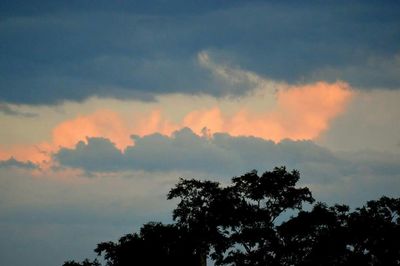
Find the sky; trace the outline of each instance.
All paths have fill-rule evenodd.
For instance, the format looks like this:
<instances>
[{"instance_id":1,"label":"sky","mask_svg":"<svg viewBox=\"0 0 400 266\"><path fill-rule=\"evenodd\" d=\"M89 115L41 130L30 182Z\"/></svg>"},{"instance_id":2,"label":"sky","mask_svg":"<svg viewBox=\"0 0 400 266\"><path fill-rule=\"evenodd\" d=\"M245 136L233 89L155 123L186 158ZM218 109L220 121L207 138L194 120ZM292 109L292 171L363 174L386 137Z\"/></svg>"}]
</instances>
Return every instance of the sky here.
<instances>
[{"instance_id":1,"label":"sky","mask_svg":"<svg viewBox=\"0 0 400 266\"><path fill-rule=\"evenodd\" d=\"M135 231L147 221L171 222L171 211L177 202L166 200L166 194L181 177L216 180L226 185L231 178L255 169L261 173L281 165L301 171L300 185L309 187L317 201L347 204L354 208L381 196L400 197L400 1L207 1L182 0L128 1L124 0L12 1L0 0L0 236L0 266L46 265L60 265L70 259L95 258L93 250L99 242L116 240L123 235Z\"/></svg>"}]
</instances>

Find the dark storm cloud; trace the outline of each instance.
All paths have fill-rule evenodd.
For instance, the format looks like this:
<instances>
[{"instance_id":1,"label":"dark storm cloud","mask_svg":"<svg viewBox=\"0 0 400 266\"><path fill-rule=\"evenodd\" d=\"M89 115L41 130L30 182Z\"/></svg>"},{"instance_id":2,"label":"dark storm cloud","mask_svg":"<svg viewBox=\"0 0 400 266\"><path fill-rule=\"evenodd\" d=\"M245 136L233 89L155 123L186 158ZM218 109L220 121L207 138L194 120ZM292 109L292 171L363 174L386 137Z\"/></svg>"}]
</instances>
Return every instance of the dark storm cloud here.
<instances>
[{"instance_id":1,"label":"dark storm cloud","mask_svg":"<svg viewBox=\"0 0 400 266\"><path fill-rule=\"evenodd\" d=\"M400 3L393 1L383 2L321 1L301 2L257 1L158 1L150 3L145 1L23 1L2 1L0 11L0 100L13 103L50 104L68 100L80 101L94 95L103 97L152 99L155 94L175 92L194 94L204 93L219 96L231 93L223 87L228 85L217 81L196 62L197 53L205 49L219 61L230 63L271 78L293 82L322 78L330 80L343 79L356 86L399 88L398 62L392 59L400 52L398 45L400 38ZM239 90L233 90L235 94L245 93L249 88L244 87Z\"/></svg>"}]
</instances>

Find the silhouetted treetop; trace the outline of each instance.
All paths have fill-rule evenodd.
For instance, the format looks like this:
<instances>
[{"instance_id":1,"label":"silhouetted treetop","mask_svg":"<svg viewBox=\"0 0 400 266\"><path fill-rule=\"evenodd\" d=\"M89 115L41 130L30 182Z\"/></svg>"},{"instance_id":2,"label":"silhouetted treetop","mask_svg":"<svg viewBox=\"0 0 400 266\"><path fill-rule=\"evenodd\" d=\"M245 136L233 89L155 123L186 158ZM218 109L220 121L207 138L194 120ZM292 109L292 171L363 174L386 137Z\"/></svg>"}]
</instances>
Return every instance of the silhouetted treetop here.
<instances>
[{"instance_id":1,"label":"silhouetted treetop","mask_svg":"<svg viewBox=\"0 0 400 266\"><path fill-rule=\"evenodd\" d=\"M269 249L271 254L278 252L279 244L279 239L276 233L274 220L285 211L289 209L300 209L304 202L312 203L314 200L308 188L297 188L296 184L299 179L299 171L288 172L285 167L278 167L259 176L255 170L239 177L234 177L230 185L223 187L218 183L209 181L187 180L182 179L168 194L168 199L176 198L180 199L177 207L173 212L173 217L179 226L186 228L191 232L198 242L198 250L204 256L212 250L211 257L219 264L247 263L253 265L271 263L276 255L258 254Z\"/></svg>"},{"instance_id":2,"label":"silhouetted treetop","mask_svg":"<svg viewBox=\"0 0 400 266\"><path fill-rule=\"evenodd\" d=\"M105 242L98 244L95 250L99 256L103 254L108 266L139 265L174 265L178 266L195 265L197 258L195 255L192 240L189 236L188 232L180 229L175 225L167 225L152 222L144 225L141 229L139 234L129 234L121 237L117 243L109 242Z\"/></svg>"},{"instance_id":3,"label":"silhouetted treetop","mask_svg":"<svg viewBox=\"0 0 400 266\"><path fill-rule=\"evenodd\" d=\"M375 201L370 201L364 206L351 211L347 205L328 206L320 202L314 204L309 212L303 209L304 203L311 204L315 202L309 189L296 186L300 176L298 170L287 171L285 167L278 167L259 175L255 170L238 177L232 178L231 183L223 186L217 182L205 180L182 179L168 192L167 199L178 199L177 207L173 211L174 224L148 223L143 226L139 233L129 234L120 238L118 242L108 242L100 243L95 250L99 256L103 256L107 266L149 266L168 265L181 266L185 265L205 266L208 258L212 259L216 265L248 266L291 265L307 266L326 265L400 265L400 199L384 197ZM83 262L67 261L63 266L100 266L98 261L83 260ZM293 216L278 223L276 219L288 210L292 210Z\"/></svg>"},{"instance_id":4,"label":"silhouetted treetop","mask_svg":"<svg viewBox=\"0 0 400 266\"><path fill-rule=\"evenodd\" d=\"M79 263L80 262L72 261L74 260L64 262L63 266L101 266L101 264L96 260L91 261L87 259L85 259L85 260Z\"/></svg>"}]
</instances>

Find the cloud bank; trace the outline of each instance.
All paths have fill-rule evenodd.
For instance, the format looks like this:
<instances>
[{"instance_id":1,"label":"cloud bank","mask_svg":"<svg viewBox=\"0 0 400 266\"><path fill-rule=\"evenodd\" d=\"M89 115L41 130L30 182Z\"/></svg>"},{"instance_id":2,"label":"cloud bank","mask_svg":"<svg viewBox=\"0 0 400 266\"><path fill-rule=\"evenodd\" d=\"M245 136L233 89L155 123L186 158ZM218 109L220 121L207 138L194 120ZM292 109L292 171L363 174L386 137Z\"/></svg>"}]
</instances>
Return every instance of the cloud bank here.
<instances>
[{"instance_id":1,"label":"cloud bank","mask_svg":"<svg viewBox=\"0 0 400 266\"><path fill-rule=\"evenodd\" d=\"M222 78L228 80L234 79L243 82L247 82L249 77L253 79L255 87L252 93L242 97L232 103L230 99L215 102L207 108L191 109L179 113L179 118L168 116L167 108L174 108L176 99L173 97L145 111L132 111L131 115L123 117L118 112L107 109L99 109L91 114L83 115L62 122L53 128L51 141L45 141L29 146L16 146L0 151L0 158L7 158L13 156L20 160L30 160L43 165L51 160L51 154L63 147L70 148L80 141L86 142L87 137L99 137L109 139L121 151L136 142L129 137L133 135L144 136L156 133L170 136L177 130L187 127L200 136L218 133L227 133L233 136L253 136L277 142L284 139L301 140L310 140L315 139L328 129L331 121L343 113L351 99L353 94L348 84L343 82L328 83L322 82L300 85L292 85L271 81L258 76L254 73L224 67L225 72L217 74ZM199 102L209 103L209 98L200 98ZM183 100L190 102L191 98L183 95ZM211 66L218 70L219 66L215 64ZM235 75L239 73L244 75Z\"/></svg>"},{"instance_id":2,"label":"cloud bank","mask_svg":"<svg viewBox=\"0 0 400 266\"><path fill-rule=\"evenodd\" d=\"M95 173L108 172L138 171L155 172L187 171L202 172L212 176L223 176L228 177L255 169L270 169L276 166L283 165L300 170L304 177L303 182L310 183L328 184L337 182L336 179L347 178L354 176L397 176L400 171L400 160L389 153L358 152L346 153L333 152L310 141L302 141L284 140L278 143L254 137L237 137L224 133L216 133L212 135L199 136L189 129L185 128L173 133L170 137L159 134L148 135L143 137L133 136L135 145L129 146L122 152L109 140L104 138L88 138L86 143L81 141L73 148L62 148L53 156L61 166L76 168Z\"/></svg>"},{"instance_id":3,"label":"cloud bank","mask_svg":"<svg viewBox=\"0 0 400 266\"><path fill-rule=\"evenodd\" d=\"M276 80L283 80L293 83L304 81L309 82L326 78L333 82L339 79L348 81L352 86L363 88L386 87L394 89L400 88L397 59L386 65L398 54L400 5L396 0L383 4L373 1L343 1L327 4L321 0L308 3L296 3L249 1L207 1L201 4L191 1L160 1L152 6L141 1L128 2L100 1L93 3L84 3L77 1L56 5L50 1L44 0L34 5L19 1L0 3L2 22L0 26L1 52L0 71L0 101L9 103L40 104L57 104L64 101L82 101L92 96L149 100L159 95L171 93L184 93L188 95L238 96L248 92L248 88L239 83L234 90L231 85L219 82L196 61L198 51L206 49L222 60L228 58L232 63Z\"/></svg>"},{"instance_id":4,"label":"cloud bank","mask_svg":"<svg viewBox=\"0 0 400 266\"><path fill-rule=\"evenodd\" d=\"M284 139L301 140L314 140L327 130L331 122L345 111L354 94L349 84L339 81L329 83L321 81L307 84L289 84L262 77L253 72L244 70L225 64L214 62L207 51L198 53L198 61L218 79L224 82L231 84L233 89L239 84L252 89L247 93L236 99L227 98L221 99L209 96L197 97L182 95L178 96L170 95L160 98L154 103L148 103L146 108L135 111L136 106L132 103L130 115L124 117L112 109L102 108L94 112L63 121L54 127L51 133L51 140L29 145L16 145L0 150L0 159L5 159L13 156L22 161L30 161L40 164L42 168L48 168L51 163L51 154L56 152L61 148L72 148L79 141L86 142L87 138L99 137L108 139L113 142L120 151L135 143L129 136L133 135L144 136L156 133L171 136L174 132L183 128L189 128L198 135L221 133L227 133L233 136L253 136L277 142ZM207 107L185 108L173 117L167 112L177 109L177 102L188 107L195 97L200 107L203 102Z\"/></svg>"}]
</instances>

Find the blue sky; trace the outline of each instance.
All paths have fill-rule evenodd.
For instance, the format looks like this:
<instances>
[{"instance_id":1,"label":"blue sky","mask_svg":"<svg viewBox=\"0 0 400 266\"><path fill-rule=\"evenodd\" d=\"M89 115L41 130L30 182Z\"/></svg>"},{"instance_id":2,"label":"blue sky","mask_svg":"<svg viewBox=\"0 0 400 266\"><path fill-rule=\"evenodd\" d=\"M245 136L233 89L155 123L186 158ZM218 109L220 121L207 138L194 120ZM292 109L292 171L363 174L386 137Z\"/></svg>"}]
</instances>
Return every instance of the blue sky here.
<instances>
[{"instance_id":1,"label":"blue sky","mask_svg":"<svg viewBox=\"0 0 400 266\"><path fill-rule=\"evenodd\" d=\"M0 182L0 265L60 265L66 260L96 256L92 251L100 241L114 240L137 229L147 221L169 221L174 202L166 201L166 194L180 177L214 179L224 183L234 176L256 169L261 172L282 165L299 170L302 176L301 185L309 187L317 200L349 204L354 207L383 195L400 197L400 107L400 1L140 1L46 1L0 1Z\"/></svg>"}]
</instances>

